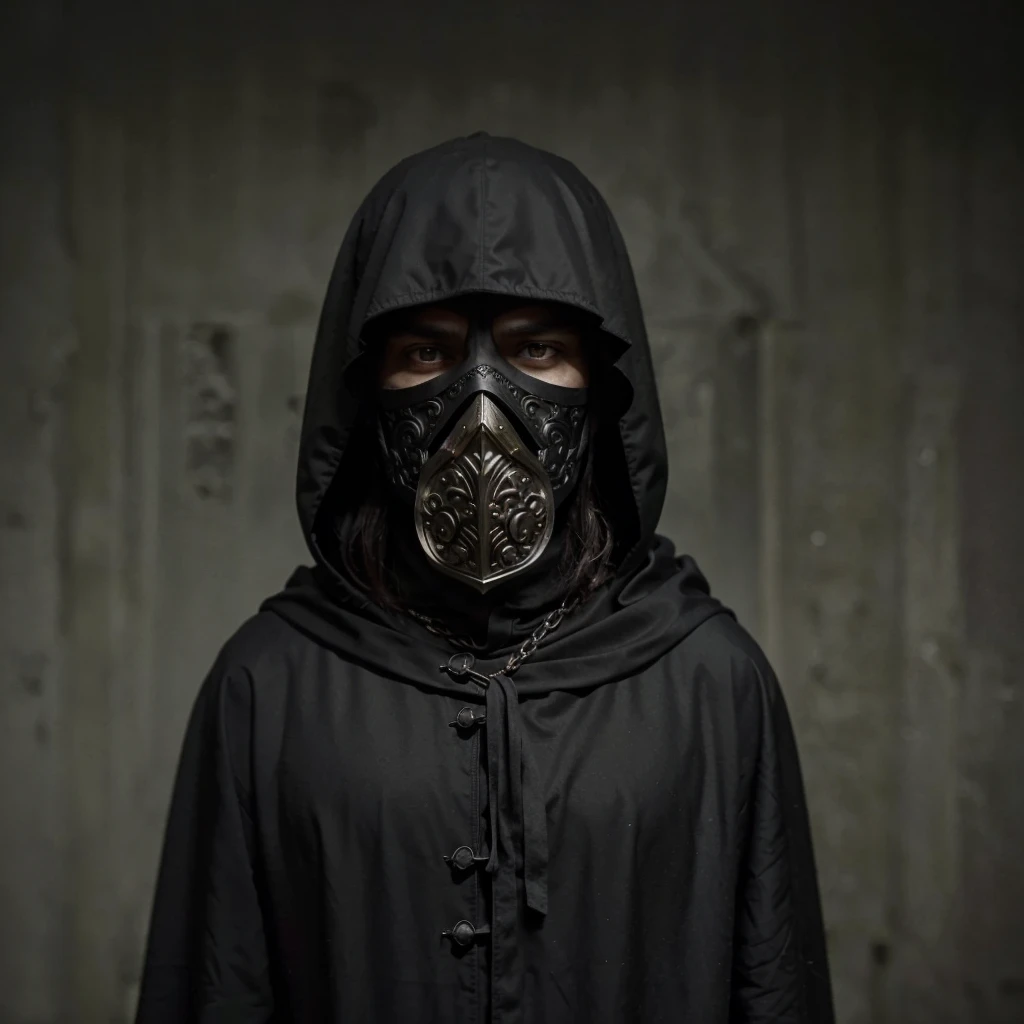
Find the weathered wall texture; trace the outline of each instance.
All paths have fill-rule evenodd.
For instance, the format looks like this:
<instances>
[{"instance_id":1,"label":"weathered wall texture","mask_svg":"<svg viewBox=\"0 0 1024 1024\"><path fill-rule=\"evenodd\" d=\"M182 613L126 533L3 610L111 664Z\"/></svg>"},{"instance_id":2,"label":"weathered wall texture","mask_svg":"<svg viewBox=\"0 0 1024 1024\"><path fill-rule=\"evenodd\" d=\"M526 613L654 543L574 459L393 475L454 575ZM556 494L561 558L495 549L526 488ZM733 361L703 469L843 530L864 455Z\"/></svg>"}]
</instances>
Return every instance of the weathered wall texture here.
<instances>
[{"instance_id":1,"label":"weathered wall texture","mask_svg":"<svg viewBox=\"0 0 1024 1024\"><path fill-rule=\"evenodd\" d=\"M69 508L54 464L61 442L66 362L75 339L70 300L71 264L63 222L59 87L55 77L57 26L53 4L41 4L28 11L15 46L0 45L0 235L0 991L0 1021L61 1021L63 1008L58 994L65 956L62 940L62 905L67 896L65 768L67 749L61 729L67 692L61 632L65 573L60 535ZM0 40L14 40L5 23L12 12L0 12Z\"/></svg>"},{"instance_id":2,"label":"weathered wall texture","mask_svg":"<svg viewBox=\"0 0 1024 1024\"><path fill-rule=\"evenodd\" d=\"M623 224L648 316L672 450L672 480L663 528L698 559L769 650L781 674L803 748L842 1024L1007 1024L1024 1020L1024 691L1024 346L1020 297L1022 135L1007 70L1008 28L996 6L974 14L951 5L840 15L832 4L707 3L666 11L631 3L629 20L605 7L456 5L405 10L387 1L346 11L279 3L273 18L178 6L158 17L148 6L46 2L5 6L0 217L3 245L0 314L0 772L0 1018L7 1024L122 1022L130 1012L172 770L190 702L219 644L304 555L290 491L305 370L327 272L351 212L379 173L409 151L475 128L518 135L571 157L598 182Z\"/></svg>"}]
</instances>

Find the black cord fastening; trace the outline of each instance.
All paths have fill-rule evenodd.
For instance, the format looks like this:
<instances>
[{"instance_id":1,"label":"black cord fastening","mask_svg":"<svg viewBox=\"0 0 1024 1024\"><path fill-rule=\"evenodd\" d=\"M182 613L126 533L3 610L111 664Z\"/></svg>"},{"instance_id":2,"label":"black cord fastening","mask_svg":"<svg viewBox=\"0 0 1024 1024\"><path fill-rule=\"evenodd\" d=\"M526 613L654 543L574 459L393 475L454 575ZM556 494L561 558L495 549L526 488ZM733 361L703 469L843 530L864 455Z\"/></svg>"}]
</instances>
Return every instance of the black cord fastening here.
<instances>
[{"instance_id":1,"label":"black cord fastening","mask_svg":"<svg viewBox=\"0 0 1024 1024\"><path fill-rule=\"evenodd\" d=\"M440 666L440 670L449 672L452 676L459 677L470 674L475 664L475 656L469 652L460 652L450 656L447 662Z\"/></svg>"},{"instance_id":2,"label":"black cord fastening","mask_svg":"<svg viewBox=\"0 0 1024 1024\"><path fill-rule=\"evenodd\" d=\"M471 729L486 722L486 714L476 715L472 707L463 707L456 716L455 720L448 724L452 727L467 730Z\"/></svg>"},{"instance_id":3,"label":"black cord fastening","mask_svg":"<svg viewBox=\"0 0 1024 1024\"><path fill-rule=\"evenodd\" d=\"M446 663L442 663L439 667L439 671L449 673L455 680L471 679L484 686L488 685L491 677L487 676L475 671L472 667L475 663L475 656L469 652L459 652L451 656Z\"/></svg>"},{"instance_id":4,"label":"black cord fastening","mask_svg":"<svg viewBox=\"0 0 1024 1024\"><path fill-rule=\"evenodd\" d=\"M449 938L455 944L461 947L467 947L473 943L478 936L488 936L490 932L490 925L475 927L467 920L461 920L450 929L446 929L441 932L442 938Z\"/></svg>"},{"instance_id":5,"label":"black cord fastening","mask_svg":"<svg viewBox=\"0 0 1024 1024\"><path fill-rule=\"evenodd\" d=\"M459 847L450 855L446 855L444 859L446 863L460 871L467 871L476 864L486 862L489 858L486 856L478 856L471 847L463 845Z\"/></svg>"}]
</instances>

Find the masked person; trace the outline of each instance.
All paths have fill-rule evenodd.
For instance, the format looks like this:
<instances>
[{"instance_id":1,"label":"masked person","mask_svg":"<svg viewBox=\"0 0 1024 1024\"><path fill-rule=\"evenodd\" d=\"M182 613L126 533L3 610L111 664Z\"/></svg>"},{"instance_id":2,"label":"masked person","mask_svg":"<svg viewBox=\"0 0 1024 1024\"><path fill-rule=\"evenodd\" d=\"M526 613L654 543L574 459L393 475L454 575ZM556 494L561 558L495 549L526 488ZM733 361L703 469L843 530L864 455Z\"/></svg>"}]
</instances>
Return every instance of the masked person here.
<instances>
[{"instance_id":1,"label":"masked person","mask_svg":"<svg viewBox=\"0 0 1024 1024\"><path fill-rule=\"evenodd\" d=\"M780 689L760 650L709 590L696 565L656 534L668 467L653 370L631 269L616 223L596 190L571 163L517 142L476 134L408 158L383 177L356 214L335 264L317 335L300 446L297 507L315 567L301 570L225 646L200 692L185 740L163 853L137 1018L138 1022L418 1023L829 1022L833 1019L818 893L797 753Z\"/></svg>"}]
</instances>

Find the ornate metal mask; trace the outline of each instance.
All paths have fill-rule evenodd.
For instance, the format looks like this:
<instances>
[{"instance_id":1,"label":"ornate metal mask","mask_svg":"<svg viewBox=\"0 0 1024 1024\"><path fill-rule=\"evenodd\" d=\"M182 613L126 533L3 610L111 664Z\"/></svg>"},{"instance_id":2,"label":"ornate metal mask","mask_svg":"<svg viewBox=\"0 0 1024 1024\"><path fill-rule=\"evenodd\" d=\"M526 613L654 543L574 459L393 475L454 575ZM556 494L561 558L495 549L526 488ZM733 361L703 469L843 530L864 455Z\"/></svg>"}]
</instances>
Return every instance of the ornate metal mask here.
<instances>
[{"instance_id":1,"label":"ornate metal mask","mask_svg":"<svg viewBox=\"0 0 1024 1024\"><path fill-rule=\"evenodd\" d=\"M460 367L415 387L382 391L380 400L379 433L385 471L394 490L412 504L417 535L428 560L441 571L483 591L522 572L538 559L551 539L556 509L576 483L586 442L587 389L570 389L546 383L512 367L496 352L488 332L475 331L470 340L469 357Z\"/></svg>"}]
</instances>

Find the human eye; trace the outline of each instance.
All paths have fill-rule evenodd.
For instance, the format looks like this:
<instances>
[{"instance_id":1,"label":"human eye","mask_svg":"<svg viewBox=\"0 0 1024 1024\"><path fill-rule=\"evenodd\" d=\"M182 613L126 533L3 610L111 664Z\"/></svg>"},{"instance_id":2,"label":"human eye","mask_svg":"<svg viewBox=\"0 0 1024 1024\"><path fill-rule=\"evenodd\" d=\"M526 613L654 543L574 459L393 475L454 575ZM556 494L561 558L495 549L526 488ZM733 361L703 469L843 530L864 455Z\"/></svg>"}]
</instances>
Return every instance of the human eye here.
<instances>
[{"instance_id":1,"label":"human eye","mask_svg":"<svg viewBox=\"0 0 1024 1024\"><path fill-rule=\"evenodd\" d=\"M406 350L407 359L415 366L421 368L433 368L445 360L445 354L440 347L429 345L417 345Z\"/></svg>"},{"instance_id":2,"label":"human eye","mask_svg":"<svg viewBox=\"0 0 1024 1024\"><path fill-rule=\"evenodd\" d=\"M550 362L561 354L561 350L556 346L546 342L532 341L522 346L519 351L520 357L533 362Z\"/></svg>"}]
</instances>

